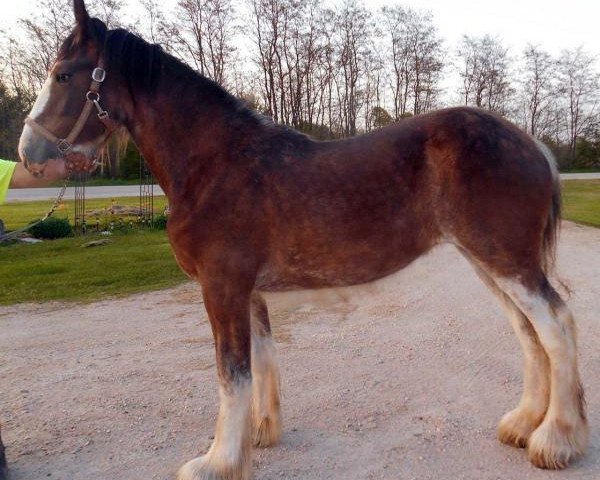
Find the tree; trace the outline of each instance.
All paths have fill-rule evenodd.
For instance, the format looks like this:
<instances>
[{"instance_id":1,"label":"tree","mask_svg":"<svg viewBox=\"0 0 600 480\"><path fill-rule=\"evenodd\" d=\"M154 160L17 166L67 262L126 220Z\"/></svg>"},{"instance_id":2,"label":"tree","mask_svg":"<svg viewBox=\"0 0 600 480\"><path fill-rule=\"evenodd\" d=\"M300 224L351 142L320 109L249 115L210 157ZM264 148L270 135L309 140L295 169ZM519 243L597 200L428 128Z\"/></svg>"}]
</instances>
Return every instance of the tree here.
<instances>
[{"instance_id":1,"label":"tree","mask_svg":"<svg viewBox=\"0 0 600 480\"><path fill-rule=\"evenodd\" d=\"M94 13L94 16L98 18L104 22L108 28L115 28L124 27L131 28L129 25L125 25L121 22L122 8L126 2L126 0L88 0L88 7L89 11ZM67 2L69 5L69 10L67 18L68 19L72 18L71 9L72 11L72 1L70 0Z\"/></svg>"},{"instance_id":2,"label":"tree","mask_svg":"<svg viewBox=\"0 0 600 480\"><path fill-rule=\"evenodd\" d=\"M20 59L14 63L12 68L16 69L21 76L31 82L27 87L31 90L37 92L45 81L51 66L55 60L60 47L72 28L72 3L68 0L37 0L35 10L40 13L34 16L19 19L19 23L24 31L26 40L23 44L19 52ZM23 70L29 70L30 74L23 74Z\"/></svg>"},{"instance_id":3,"label":"tree","mask_svg":"<svg viewBox=\"0 0 600 480\"><path fill-rule=\"evenodd\" d=\"M226 68L233 60L235 49L233 42L234 9L230 0L180 0L177 5L177 18L171 30L176 36L176 42L182 49L175 52L202 74L222 84L227 84Z\"/></svg>"},{"instance_id":4,"label":"tree","mask_svg":"<svg viewBox=\"0 0 600 480\"><path fill-rule=\"evenodd\" d=\"M18 158L17 147L22 128L24 118L29 108L29 102L25 102L23 97L11 93L5 84L0 80L0 158L9 159L14 159Z\"/></svg>"},{"instance_id":5,"label":"tree","mask_svg":"<svg viewBox=\"0 0 600 480\"><path fill-rule=\"evenodd\" d=\"M364 98L360 90L361 84L361 77L365 74L368 61L368 54L374 27L371 13L355 0L346 0L337 13L337 21L335 27L335 36L338 55L337 64L340 71L340 78L338 84L338 94L341 110L341 130L345 136L356 136L358 114L362 106Z\"/></svg>"},{"instance_id":6,"label":"tree","mask_svg":"<svg viewBox=\"0 0 600 480\"><path fill-rule=\"evenodd\" d=\"M565 112L566 138L569 149L571 161L575 158L577 142L578 138L598 120L598 107L600 84L599 76L594 68L595 60L580 47L572 50L564 50L558 61L558 89L565 106Z\"/></svg>"},{"instance_id":7,"label":"tree","mask_svg":"<svg viewBox=\"0 0 600 480\"><path fill-rule=\"evenodd\" d=\"M410 110L414 115L432 109L438 92L439 78L443 67L442 56L442 43L437 34L437 30L433 23L433 16L428 12L422 12L397 5L393 7L383 7L380 12L380 16L385 33L390 46L390 54L389 61L392 68L392 77L391 88L394 98L394 112L397 120Z\"/></svg>"},{"instance_id":8,"label":"tree","mask_svg":"<svg viewBox=\"0 0 600 480\"><path fill-rule=\"evenodd\" d=\"M531 135L540 136L546 134L552 123L552 108L556 93L553 78L555 63L550 55L536 46L529 45L523 53L524 67L520 81L521 85L524 104L524 124L526 129Z\"/></svg>"},{"instance_id":9,"label":"tree","mask_svg":"<svg viewBox=\"0 0 600 480\"><path fill-rule=\"evenodd\" d=\"M486 35L479 38L465 35L460 45L457 53L461 63L460 74L462 81L461 94L465 105L472 105L494 111L504 115L509 114L509 104L513 91L509 79L509 62L508 51L499 40Z\"/></svg>"},{"instance_id":10,"label":"tree","mask_svg":"<svg viewBox=\"0 0 600 480\"><path fill-rule=\"evenodd\" d=\"M379 106L374 106L370 112L371 121L374 129L380 128L393 123L394 120L390 114L383 108Z\"/></svg>"},{"instance_id":11,"label":"tree","mask_svg":"<svg viewBox=\"0 0 600 480\"><path fill-rule=\"evenodd\" d=\"M251 0L252 16L254 24L253 34L257 53L255 60L261 73L261 87L263 100L267 114L271 116L275 122L279 121L282 99L285 95L280 89L284 74L282 70L281 39L285 23L285 6L281 0Z\"/></svg>"},{"instance_id":12,"label":"tree","mask_svg":"<svg viewBox=\"0 0 600 480\"><path fill-rule=\"evenodd\" d=\"M161 45L167 52L173 52L173 38L177 37L177 32L173 23L168 21L160 4L157 0L139 0L144 13L144 21L137 22L134 31L138 32L140 36L146 38L149 42Z\"/></svg>"}]
</instances>

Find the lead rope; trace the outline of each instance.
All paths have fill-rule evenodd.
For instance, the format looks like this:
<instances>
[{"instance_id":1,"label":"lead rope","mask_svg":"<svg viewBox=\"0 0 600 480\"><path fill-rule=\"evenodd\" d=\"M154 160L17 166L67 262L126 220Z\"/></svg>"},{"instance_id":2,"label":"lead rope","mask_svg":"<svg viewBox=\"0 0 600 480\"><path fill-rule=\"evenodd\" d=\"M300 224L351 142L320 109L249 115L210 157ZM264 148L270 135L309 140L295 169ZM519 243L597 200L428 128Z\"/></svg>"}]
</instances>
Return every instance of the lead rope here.
<instances>
[{"instance_id":1,"label":"lead rope","mask_svg":"<svg viewBox=\"0 0 600 480\"><path fill-rule=\"evenodd\" d=\"M53 215L55 211L62 202L68 183L70 177L68 176L65 181L57 197L48 212L44 216L44 217L38 220L33 223L4 235L0 236L0 242L11 240L17 238L20 234L25 232L31 228L43 222L49 218Z\"/></svg>"}]
</instances>

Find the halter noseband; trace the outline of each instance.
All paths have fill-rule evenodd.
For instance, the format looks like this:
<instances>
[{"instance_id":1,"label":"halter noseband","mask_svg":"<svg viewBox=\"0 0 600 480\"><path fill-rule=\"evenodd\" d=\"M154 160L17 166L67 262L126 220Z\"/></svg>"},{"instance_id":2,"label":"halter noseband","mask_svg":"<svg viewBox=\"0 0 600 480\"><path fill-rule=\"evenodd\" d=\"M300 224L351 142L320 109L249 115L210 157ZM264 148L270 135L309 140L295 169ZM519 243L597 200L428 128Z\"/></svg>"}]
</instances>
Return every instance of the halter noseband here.
<instances>
[{"instance_id":1,"label":"halter noseband","mask_svg":"<svg viewBox=\"0 0 600 480\"><path fill-rule=\"evenodd\" d=\"M59 138L29 116L25 119L25 123L29 126L37 133L56 145L61 155L66 156L72 149L76 140L79 136L91 114L94 107L97 109L97 117L102 122L105 127L105 132L98 142L98 145L102 144L115 129L115 125L108 113L100 104L100 95L99 90L106 77L106 72L102 66L101 60L98 65L92 72L92 82L86 95L86 102L82 111L71 131L65 138Z\"/></svg>"}]
</instances>

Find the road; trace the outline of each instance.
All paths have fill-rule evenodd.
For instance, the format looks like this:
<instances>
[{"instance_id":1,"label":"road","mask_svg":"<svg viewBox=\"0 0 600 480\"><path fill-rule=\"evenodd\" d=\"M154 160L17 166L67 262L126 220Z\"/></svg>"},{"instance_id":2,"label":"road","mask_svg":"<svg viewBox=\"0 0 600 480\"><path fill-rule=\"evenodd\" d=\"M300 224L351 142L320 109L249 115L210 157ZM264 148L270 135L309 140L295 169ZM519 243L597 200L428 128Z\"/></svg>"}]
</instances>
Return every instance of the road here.
<instances>
[{"instance_id":1,"label":"road","mask_svg":"<svg viewBox=\"0 0 600 480\"><path fill-rule=\"evenodd\" d=\"M564 173L560 175L561 179L564 180L583 180L600 179L600 172L596 172L592 173Z\"/></svg>"},{"instance_id":2,"label":"road","mask_svg":"<svg viewBox=\"0 0 600 480\"><path fill-rule=\"evenodd\" d=\"M59 188L35 188L31 189L12 189L8 191L7 199L7 203L22 201L49 200L54 199L59 192ZM108 186L86 187L86 198L108 198L132 196L139 196L139 186L135 185L125 185L123 186ZM575 173L561 174L561 179L566 180L579 180L600 179L600 172L595 173ZM74 189L70 187L65 194L65 199L74 199ZM165 195L160 186L154 185L154 191L155 195Z\"/></svg>"},{"instance_id":3,"label":"road","mask_svg":"<svg viewBox=\"0 0 600 480\"><path fill-rule=\"evenodd\" d=\"M57 186L52 188L9 189L7 196L7 203L23 201L27 201L50 200L56 198L60 189ZM139 195L139 185L123 185L121 186L104 186L86 187L86 198L109 198L135 196ZM66 191L64 199L74 199L74 188L70 187ZM159 185L154 185L154 191L155 195L165 195Z\"/></svg>"}]
</instances>

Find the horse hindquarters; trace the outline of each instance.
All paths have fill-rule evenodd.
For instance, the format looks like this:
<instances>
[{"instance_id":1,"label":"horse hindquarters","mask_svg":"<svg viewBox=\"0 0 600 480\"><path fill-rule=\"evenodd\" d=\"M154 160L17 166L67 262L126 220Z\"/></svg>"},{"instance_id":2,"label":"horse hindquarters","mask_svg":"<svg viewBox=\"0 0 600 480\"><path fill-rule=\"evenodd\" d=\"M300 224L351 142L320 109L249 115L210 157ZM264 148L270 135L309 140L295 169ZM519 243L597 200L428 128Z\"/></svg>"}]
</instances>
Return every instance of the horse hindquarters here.
<instances>
[{"instance_id":1,"label":"horse hindquarters","mask_svg":"<svg viewBox=\"0 0 600 480\"><path fill-rule=\"evenodd\" d=\"M565 468L570 461L584 454L588 440L588 429L580 380L578 371L574 320L565 303L549 283L545 273L547 263L553 249L560 216L560 184L550 154L515 129L498 125L506 145L513 145L503 149L499 143L496 151L484 150L490 143L480 142L478 151L463 150L463 156L454 163L454 182L447 193L447 233L471 261L486 284L501 300L524 350L525 368L524 392L519 406L504 417L499 426L499 436L502 441L519 446L527 445L531 462L542 468Z\"/></svg>"}]
</instances>

